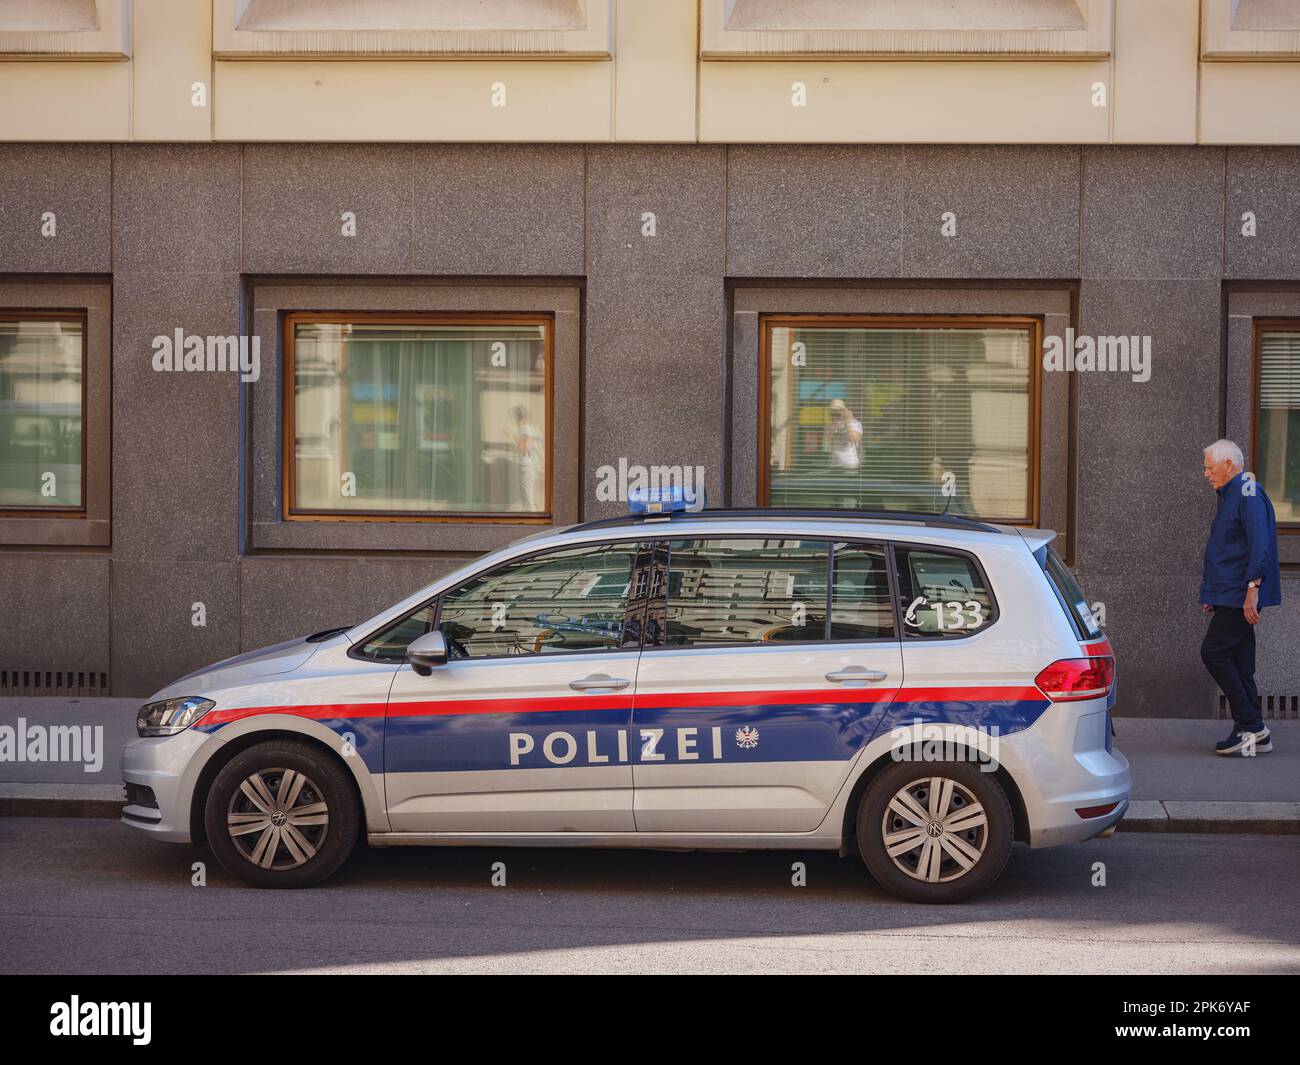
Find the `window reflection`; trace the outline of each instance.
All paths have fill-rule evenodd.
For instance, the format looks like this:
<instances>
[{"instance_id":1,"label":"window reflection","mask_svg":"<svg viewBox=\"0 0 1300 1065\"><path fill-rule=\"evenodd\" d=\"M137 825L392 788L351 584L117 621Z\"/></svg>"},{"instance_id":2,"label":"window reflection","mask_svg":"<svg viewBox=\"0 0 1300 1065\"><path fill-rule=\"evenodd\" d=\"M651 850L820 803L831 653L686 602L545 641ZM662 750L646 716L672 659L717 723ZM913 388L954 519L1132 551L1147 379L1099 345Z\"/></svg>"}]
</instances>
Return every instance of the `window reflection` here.
<instances>
[{"instance_id":1,"label":"window reflection","mask_svg":"<svg viewBox=\"0 0 1300 1065\"><path fill-rule=\"evenodd\" d=\"M35 317L0 320L0 506L20 509L75 508L82 506L83 326L82 321Z\"/></svg>"},{"instance_id":2,"label":"window reflection","mask_svg":"<svg viewBox=\"0 0 1300 1065\"><path fill-rule=\"evenodd\" d=\"M298 322L294 324L293 464L294 510L334 513L417 514L548 514L548 415L546 322L471 323Z\"/></svg>"}]
</instances>

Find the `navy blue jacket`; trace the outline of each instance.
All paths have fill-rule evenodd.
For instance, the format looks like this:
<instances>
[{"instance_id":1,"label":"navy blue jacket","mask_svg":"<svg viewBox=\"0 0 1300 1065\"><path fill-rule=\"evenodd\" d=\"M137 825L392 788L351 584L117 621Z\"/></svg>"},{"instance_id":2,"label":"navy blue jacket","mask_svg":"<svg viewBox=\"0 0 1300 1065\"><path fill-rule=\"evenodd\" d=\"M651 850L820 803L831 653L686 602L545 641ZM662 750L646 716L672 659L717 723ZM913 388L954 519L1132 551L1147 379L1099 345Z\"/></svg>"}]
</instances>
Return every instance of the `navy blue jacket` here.
<instances>
[{"instance_id":1,"label":"navy blue jacket","mask_svg":"<svg viewBox=\"0 0 1300 1065\"><path fill-rule=\"evenodd\" d=\"M1202 604L1243 607L1249 580L1263 578L1258 593L1258 607L1281 605L1280 567L1274 509L1262 486L1251 478L1251 493L1245 492L1246 475L1242 472L1217 490L1219 501L1206 546L1200 600Z\"/></svg>"}]
</instances>

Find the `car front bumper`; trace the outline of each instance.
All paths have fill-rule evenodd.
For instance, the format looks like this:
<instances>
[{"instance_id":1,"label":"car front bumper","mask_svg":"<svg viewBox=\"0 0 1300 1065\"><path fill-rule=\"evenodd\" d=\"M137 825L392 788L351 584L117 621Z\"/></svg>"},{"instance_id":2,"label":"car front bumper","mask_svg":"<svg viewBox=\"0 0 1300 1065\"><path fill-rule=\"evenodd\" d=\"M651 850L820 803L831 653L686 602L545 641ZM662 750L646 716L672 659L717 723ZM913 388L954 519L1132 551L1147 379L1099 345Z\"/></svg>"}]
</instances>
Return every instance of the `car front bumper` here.
<instances>
[{"instance_id":1,"label":"car front bumper","mask_svg":"<svg viewBox=\"0 0 1300 1065\"><path fill-rule=\"evenodd\" d=\"M155 807L129 802L123 809L122 823L166 842L191 842L190 820L191 804L201 758L196 757L200 748L214 741L214 737L189 729L174 736L142 738L127 742L123 750L123 778L126 783L150 789L156 803Z\"/></svg>"}]
</instances>

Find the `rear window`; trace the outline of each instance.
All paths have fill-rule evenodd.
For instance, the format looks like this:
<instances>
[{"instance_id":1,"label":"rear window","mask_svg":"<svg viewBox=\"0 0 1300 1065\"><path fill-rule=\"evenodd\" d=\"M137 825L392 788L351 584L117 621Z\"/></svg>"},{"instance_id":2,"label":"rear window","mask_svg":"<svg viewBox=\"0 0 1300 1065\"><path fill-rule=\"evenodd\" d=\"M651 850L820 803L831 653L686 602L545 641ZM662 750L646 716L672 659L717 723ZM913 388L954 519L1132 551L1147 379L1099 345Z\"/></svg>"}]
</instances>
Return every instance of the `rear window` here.
<instances>
[{"instance_id":1,"label":"rear window","mask_svg":"<svg viewBox=\"0 0 1300 1065\"><path fill-rule=\"evenodd\" d=\"M981 570L971 556L938 548L899 546L895 548L904 632L907 638L947 639L968 636L983 630L996 619L996 605Z\"/></svg>"},{"instance_id":2,"label":"rear window","mask_svg":"<svg viewBox=\"0 0 1300 1065\"><path fill-rule=\"evenodd\" d=\"M1073 574L1053 549L1048 548L1043 566L1079 638L1095 639L1101 637L1101 630L1083 592Z\"/></svg>"}]
</instances>

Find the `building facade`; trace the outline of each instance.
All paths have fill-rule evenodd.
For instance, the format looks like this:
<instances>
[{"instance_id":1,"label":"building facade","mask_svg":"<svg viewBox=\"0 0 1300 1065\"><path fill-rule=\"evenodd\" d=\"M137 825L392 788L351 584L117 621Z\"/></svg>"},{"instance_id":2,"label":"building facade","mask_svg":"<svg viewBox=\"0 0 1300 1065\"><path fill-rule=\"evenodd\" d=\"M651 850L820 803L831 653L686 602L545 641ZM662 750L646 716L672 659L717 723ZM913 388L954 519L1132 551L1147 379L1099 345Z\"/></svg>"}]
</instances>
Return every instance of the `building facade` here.
<instances>
[{"instance_id":1,"label":"building facade","mask_svg":"<svg viewBox=\"0 0 1300 1065\"><path fill-rule=\"evenodd\" d=\"M1260 626L1260 680L1272 716L1298 716L1300 619L1300 108L1300 4L1181 0L1078 0L953 4L511 0L488 20L475 4L235 0L28 2L0 16L0 694L143 696L177 675L245 649L359 620L480 553L546 526L620 513L628 486L661 478L704 483L711 504L956 510L992 520L1053 528L1119 651L1122 714L1210 717L1217 697L1199 661L1201 552L1215 498L1200 476L1201 447L1224 434L1236 440L1278 509L1285 601Z\"/></svg>"}]
</instances>

